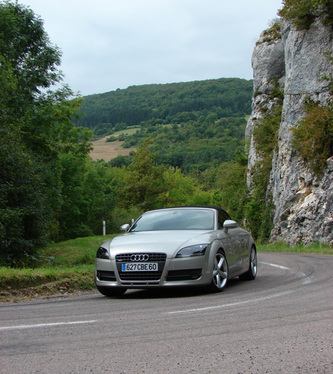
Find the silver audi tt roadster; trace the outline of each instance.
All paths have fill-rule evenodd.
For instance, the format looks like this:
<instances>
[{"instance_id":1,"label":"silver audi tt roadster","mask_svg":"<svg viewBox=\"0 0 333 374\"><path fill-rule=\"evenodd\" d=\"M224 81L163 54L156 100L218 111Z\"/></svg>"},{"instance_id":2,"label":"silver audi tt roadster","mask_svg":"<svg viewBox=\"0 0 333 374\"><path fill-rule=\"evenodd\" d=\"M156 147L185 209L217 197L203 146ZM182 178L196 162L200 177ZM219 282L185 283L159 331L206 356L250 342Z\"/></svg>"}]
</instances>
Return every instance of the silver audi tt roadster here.
<instances>
[{"instance_id":1,"label":"silver audi tt roadster","mask_svg":"<svg viewBox=\"0 0 333 374\"><path fill-rule=\"evenodd\" d=\"M118 296L124 294L127 289L140 288L192 286L205 287L211 291L219 292L224 289L229 279L239 276L242 279L251 280L255 279L257 272L257 256L256 247L250 233L239 227L237 223L231 219L227 212L220 208L207 206L189 207L166 208L149 211L140 216L131 226L127 224L122 226L125 233L103 243L97 251L95 269L95 281L97 288L104 296Z\"/></svg>"}]
</instances>

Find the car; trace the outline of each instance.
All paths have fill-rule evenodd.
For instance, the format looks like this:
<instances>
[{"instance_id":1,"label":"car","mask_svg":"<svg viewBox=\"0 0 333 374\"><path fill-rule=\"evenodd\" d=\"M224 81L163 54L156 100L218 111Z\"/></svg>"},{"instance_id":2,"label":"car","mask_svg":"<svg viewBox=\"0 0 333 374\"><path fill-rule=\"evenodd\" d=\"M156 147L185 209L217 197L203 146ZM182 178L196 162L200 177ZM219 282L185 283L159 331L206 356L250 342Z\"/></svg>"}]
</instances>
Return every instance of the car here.
<instances>
[{"instance_id":1,"label":"car","mask_svg":"<svg viewBox=\"0 0 333 374\"><path fill-rule=\"evenodd\" d=\"M232 220L227 212L219 207L201 206L184 206L157 209L146 212L130 225L126 224L121 227L125 233L104 242L98 249L95 264L95 284L100 293L106 296L121 296L129 289L135 289L179 287L205 287L208 291L218 292L222 291L230 279L237 277L246 280L252 280L256 278L257 272L257 252L255 243L250 233L240 227L236 222Z\"/></svg>"}]
</instances>

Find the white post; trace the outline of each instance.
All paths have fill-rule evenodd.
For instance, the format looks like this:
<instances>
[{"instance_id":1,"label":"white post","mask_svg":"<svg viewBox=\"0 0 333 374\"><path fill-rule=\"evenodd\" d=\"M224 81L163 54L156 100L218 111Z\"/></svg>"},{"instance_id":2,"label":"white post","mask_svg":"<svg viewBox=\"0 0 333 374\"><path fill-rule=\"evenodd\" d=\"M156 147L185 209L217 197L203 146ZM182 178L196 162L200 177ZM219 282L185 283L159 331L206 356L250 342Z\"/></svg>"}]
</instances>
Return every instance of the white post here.
<instances>
[{"instance_id":1,"label":"white post","mask_svg":"<svg viewBox=\"0 0 333 374\"><path fill-rule=\"evenodd\" d=\"M103 236L107 235L106 234L106 223L107 222L103 221Z\"/></svg>"}]
</instances>

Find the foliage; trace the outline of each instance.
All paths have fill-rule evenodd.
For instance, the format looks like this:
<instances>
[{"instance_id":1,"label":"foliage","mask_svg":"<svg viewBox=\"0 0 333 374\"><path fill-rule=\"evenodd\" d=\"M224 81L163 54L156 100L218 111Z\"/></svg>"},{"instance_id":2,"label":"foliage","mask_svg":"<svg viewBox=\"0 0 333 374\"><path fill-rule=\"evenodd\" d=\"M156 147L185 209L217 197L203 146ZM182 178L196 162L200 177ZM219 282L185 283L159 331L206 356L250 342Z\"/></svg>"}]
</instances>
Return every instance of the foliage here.
<instances>
[{"instance_id":1,"label":"foliage","mask_svg":"<svg viewBox=\"0 0 333 374\"><path fill-rule=\"evenodd\" d=\"M253 131L253 135L254 141L256 145L256 150L258 155L260 159L256 166L255 165L256 184L262 186L263 188L268 185L269 174L272 166L272 161L273 151L276 150L278 137L278 131L281 121L281 117L282 105L278 102L265 116L260 119L256 125Z\"/></svg>"},{"instance_id":2,"label":"foliage","mask_svg":"<svg viewBox=\"0 0 333 374\"><path fill-rule=\"evenodd\" d=\"M292 129L293 137L292 147L296 149L308 167L317 175L320 176L327 165L327 159L333 156L333 78L331 73L330 75L321 77L322 80L327 80L330 92L330 96L327 105L323 105L308 98L304 104L305 115L302 120L298 123L296 127ZM333 66L333 58L331 54L325 53L328 60Z\"/></svg>"},{"instance_id":3,"label":"foliage","mask_svg":"<svg viewBox=\"0 0 333 374\"><path fill-rule=\"evenodd\" d=\"M255 186L252 192L252 196L251 197L245 206L245 213L249 228L254 239L260 241L264 242L268 240L270 236L271 231L273 228L273 214L274 206L271 195L267 198L267 194L262 195L262 186Z\"/></svg>"},{"instance_id":4,"label":"foliage","mask_svg":"<svg viewBox=\"0 0 333 374\"><path fill-rule=\"evenodd\" d=\"M60 64L60 52L58 48L51 45L43 28L43 23L41 19L34 14L32 10L22 5L8 1L4 1L0 3L0 55L12 70L13 75L17 78L17 85L15 91L13 91L14 99L21 103L24 107L16 107L20 114L27 104L41 94L41 89L50 87L53 83L61 81L61 75L57 69Z\"/></svg>"},{"instance_id":5,"label":"foliage","mask_svg":"<svg viewBox=\"0 0 333 374\"><path fill-rule=\"evenodd\" d=\"M57 68L60 63L60 52L56 47L52 46L43 28L43 22L28 7L12 2L6 1L0 3L0 85L1 89L0 108L0 134L1 138L0 151L0 263L19 266L34 256L38 248L53 238L57 238L59 227L59 219L64 202L68 201L63 189L63 176L62 160L70 154L73 163L84 162L90 148L88 141L91 135L90 131L73 125L72 119L78 111L80 99L68 100L74 96L72 92L66 85L51 91L52 86L61 81L61 75Z\"/></svg>"},{"instance_id":6,"label":"foliage","mask_svg":"<svg viewBox=\"0 0 333 374\"><path fill-rule=\"evenodd\" d=\"M170 166L158 165L156 161L157 156L153 151L150 141L146 139L141 147L135 152L133 162L127 167L122 167L122 173L118 174L115 191L119 199L117 205L124 210L136 208L139 213L149 209L180 205L208 205L212 204L213 198L213 193L204 191L202 186L192 176L182 174L181 170ZM122 175L121 180L118 178Z\"/></svg>"},{"instance_id":7,"label":"foliage","mask_svg":"<svg viewBox=\"0 0 333 374\"><path fill-rule=\"evenodd\" d=\"M157 154L157 163L180 168L184 172L189 172L193 168L203 170L210 166L234 159L237 151L243 149L243 141L246 123L246 116L250 114L251 106L252 82L239 79L219 79L204 81L158 85L133 86L126 89L85 97L81 111L86 114L75 123L91 128L95 134L112 134L111 140L118 135L118 140L125 140L124 147L139 147L147 137L154 141L153 149ZM120 137L118 129L124 129Z\"/></svg>"},{"instance_id":8,"label":"foliage","mask_svg":"<svg viewBox=\"0 0 333 374\"><path fill-rule=\"evenodd\" d=\"M43 186L41 182L41 177L32 162L32 158L28 151L19 143L13 133L6 133L1 126L0 133L2 141L0 148L0 179L1 183L0 194L0 254L4 263L10 263L14 258L16 259L33 253L35 248L44 244L47 238L46 231L50 217L46 202Z\"/></svg>"},{"instance_id":9,"label":"foliage","mask_svg":"<svg viewBox=\"0 0 333 374\"><path fill-rule=\"evenodd\" d=\"M243 150L244 146L243 142L246 123L245 117L238 117L218 118L215 113L211 113L206 116L200 117L198 121L193 121L189 123L179 124L173 124L172 126L158 125L144 128L127 138L126 143L130 146L134 146L141 143L147 136L154 141L153 149L157 154L157 163L165 165L180 168L183 172L187 173L194 169L204 170L213 165L217 165L223 162L235 159L237 152Z\"/></svg>"},{"instance_id":10,"label":"foliage","mask_svg":"<svg viewBox=\"0 0 333 374\"><path fill-rule=\"evenodd\" d=\"M262 38L263 36L262 42L269 42L281 39L281 21L280 19L276 19L268 29L264 30L263 34L262 32ZM257 44L259 43L258 41Z\"/></svg>"},{"instance_id":11,"label":"foliage","mask_svg":"<svg viewBox=\"0 0 333 374\"><path fill-rule=\"evenodd\" d=\"M121 197L121 203L125 206L136 206L140 209L147 210L157 207L160 194L164 193L165 189L165 186L163 182L163 167L156 165L154 161L154 155L149 148L149 142L147 139L142 146L135 153L133 162L129 166L124 178L124 188L119 192Z\"/></svg>"},{"instance_id":12,"label":"foliage","mask_svg":"<svg viewBox=\"0 0 333 374\"><path fill-rule=\"evenodd\" d=\"M217 192L215 192L215 197L219 199L218 205L227 210L233 219L241 223L244 219L245 214L244 209L248 193L246 184L247 170L247 166L238 161L221 164L216 170L216 179L214 186Z\"/></svg>"},{"instance_id":13,"label":"foliage","mask_svg":"<svg viewBox=\"0 0 333 374\"><path fill-rule=\"evenodd\" d=\"M272 166L272 162L273 154L277 147L278 131L281 120L281 113L282 107L280 94L278 91L274 94L277 99L276 103L258 122L253 131L253 136L258 156L258 160L254 166L251 172L253 176L253 182L250 199L245 206L245 215L254 238L268 239L273 226L272 218L272 214L274 207L271 195L267 193L267 188L269 184L269 179Z\"/></svg>"},{"instance_id":14,"label":"foliage","mask_svg":"<svg viewBox=\"0 0 333 374\"><path fill-rule=\"evenodd\" d=\"M329 25L327 26L333 27L333 4L331 0L284 0L283 3L284 4L283 8L279 11L279 15L284 18L293 22L297 30L309 29L315 20L320 17L324 25Z\"/></svg>"},{"instance_id":15,"label":"foliage","mask_svg":"<svg viewBox=\"0 0 333 374\"><path fill-rule=\"evenodd\" d=\"M63 187L62 190L63 202L58 214L59 227L57 240L63 240L83 236L88 236L102 233L102 220L108 221L110 219L112 210L115 202L115 195L113 190L110 185L112 177L104 162L91 162L89 158L79 159L72 154L68 153L61 155L60 164L62 172L61 179Z\"/></svg>"},{"instance_id":16,"label":"foliage","mask_svg":"<svg viewBox=\"0 0 333 374\"><path fill-rule=\"evenodd\" d=\"M151 125L161 124L186 123L197 120L201 117L216 112L219 118L236 115L240 117L248 114L251 110L252 81L233 78L234 79L222 79L199 81L194 82L153 85L132 86L127 88L95 95L86 96L82 108L83 115L76 123L89 128L97 134L102 135L132 126L138 126L147 127Z\"/></svg>"},{"instance_id":17,"label":"foliage","mask_svg":"<svg viewBox=\"0 0 333 374\"><path fill-rule=\"evenodd\" d=\"M323 106L316 102L308 100L305 105L305 116L292 131L293 131L293 141L292 145L299 153L306 164L315 174L320 175L327 165L327 159L333 155L333 109L332 105L328 106Z\"/></svg>"}]
</instances>

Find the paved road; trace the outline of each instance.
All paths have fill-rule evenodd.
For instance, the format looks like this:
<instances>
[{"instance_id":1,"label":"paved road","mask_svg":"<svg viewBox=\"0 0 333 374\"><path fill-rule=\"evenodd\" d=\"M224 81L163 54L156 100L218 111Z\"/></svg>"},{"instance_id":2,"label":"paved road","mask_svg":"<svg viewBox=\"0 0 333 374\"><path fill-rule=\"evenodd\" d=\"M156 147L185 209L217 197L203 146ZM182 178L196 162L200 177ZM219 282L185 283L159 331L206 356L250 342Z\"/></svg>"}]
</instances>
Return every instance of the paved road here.
<instances>
[{"instance_id":1,"label":"paved road","mask_svg":"<svg viewBox=\"0 0 333 374\"><path fill-rule=\"evenodd\" d=\"M204 294L196 290L163 292L129 291L120 299L109 299L95 293L84 297L27 303L0 305L0 374L55 373L155 373L221 373L225 374L252 373L308 373L333 374L333 336L332 332L333 316L333 256L259 253L259 276L252 282L232 281L222 294Z\"/></svg>"}]
</instances>

